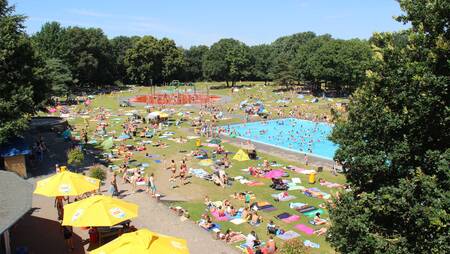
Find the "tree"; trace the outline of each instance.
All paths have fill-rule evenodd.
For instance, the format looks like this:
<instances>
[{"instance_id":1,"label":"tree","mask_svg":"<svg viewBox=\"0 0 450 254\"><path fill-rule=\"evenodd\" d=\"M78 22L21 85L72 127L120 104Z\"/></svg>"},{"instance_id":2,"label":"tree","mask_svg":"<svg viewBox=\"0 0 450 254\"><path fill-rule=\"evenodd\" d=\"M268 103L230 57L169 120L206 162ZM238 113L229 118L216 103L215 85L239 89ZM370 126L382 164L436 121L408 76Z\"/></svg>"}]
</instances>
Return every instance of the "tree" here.
<instances>
[{"instance_id":1,"label":"tree","mask_svg":"<svg viewBox=\"0 0 450 254\"><path fill-rule=\"evenodd\" d=\"M183 65L184 67L184 54L182 48L177 48L174 41L167 38L163 38L158 42L160 49L159 49L162 54L162 68L161 72L162 78L161 76L163 82L167 82L176 79L181 76Z\"/></svg>"},{"instance_id":2,"label":"tree","mask_svg":"<svg viewBox=\"0 0 450 254\"><path fill-rule=\"evenodd\" d=\"M61 58L65 50L64 46L65 34L66 29L62 27L58 22L46 22L42 27L40 31L35 34L31 37L33 45L41 56L45 59L49 59L52 58L56 59Z\"/></svg>"},{"instance_id":3,"label":"tree","mask_svg":"<svg viewBox=\"0 0 450 254\"><path fill-rule=\"evenodd\" d=\"M125 36L117 36L110 40L111 45L114 58L116 67L116 79L121 81L127 83L131 82L130 78L128 77L126 69L127 69L125 61L126 54L128 50L132 48L135 43L140 39L138 36L129 37Z\"/></svg>"},{"instance_id":4,"label":"tree","mask_svg":"<svg viewBox=\"0 0 450 254\"><path fill-rule=\"evenodd\" d=\"M284 58L278 58L274 64L273 68L273 72L272 76L274 81L275 82L286 87L286 89L289 89L291 85L293 85L296 79L294 69L292 65L288 62L288 59Z\"/></svg>"},{"instance_id":5,"label":"tree","mask_svg":"<svg viewBox=\"0 0 450 254\"><path fill-rule=\"evenodd\" d=\"M407 30L407 37L387 33L375 34L371 40L375 63L367 74L367 82L353 94L346 119L338 119L331 138L340 145L335 157L343 166L352 191L342 195L331 208L330 215L332 222L329 240L338 251L344 253L450 253L450 171L448 166L450 161L449 102L448 86L450 82L449 47L450 43L448 30L450 1L400 0L400 5L405 14L397 19L411 23L412 28ZM406 38L406 47L398 47L402 42L401 38Z\"/></svg>"},{"instance_id":6,"label":"tree","mask_svg":"<svg viewBox=\"0 0 450 254\"><path fill-rule=\"evenodd\" d=\"M52 91L52 95L59 96L68 95L70 90L73 85L73 81L72 74L70 70L60 59L50 58L45 63L44 72L46 76Z\"/></svg>"},{"instance_id":7,"label":"tree","mask_svg":"<svg viewBox=\"0 0 450 254\"><path fill-rule=\"evenodd\" d=\"M47 100L49 89L42 74L41 69L43 63L35 53L30 41L23 30L24 16L13 14L14 7L8 5L7 1L1 0L0 5L0 107L0 144L5 142L9 138L13 136L20 135L23 130L27 128L30 115L34 113Z\"/></svg>"},{"instance_id":8,"label":"tree","mask_svg":"<svg viewBox=\"0 0 450 254\"><path fill-rule=\"evenodd\" d=\"M190 49L184 51L185 59L185 79L191 81L195 81L202 80L203 78L203 71L202 67L203 59L205 55L208 51L210 49L206 46L202 45L198 46L193 46L189 48Z\"/></svg>"},{"instance_id":9,"label":"tree","mask_svg":"<svg viewBox=\"0 0 450 254\"><path fill-rule=\"evenodd\" d=\"M353 92L357 86L364 82L365 78L365 74L370 65L371 53L370 47L366 41L362 41L357 39L351 40L326 40L318 47L307 61L306 64L309 65L308 70L311 70L311 74L316 81L322 80L331 83L337 91Z\"/></svg>"},{"instance_id":10,"label":"tree","mask_svg":"<svg viewBox=\"0 0 450 254\"><path fill-rule=\"evenodd\" d=\"M101 29L73 27L69 27L64 34L63 45L64 51L61 57L64 62L68 65L74 75L75 81L79 83L79 85L104 85L112 83L114 80L115 75L113 55L111 46L108 39Z\"/></svg>"},{"instance_id":11,"label":"tree","mask_svg":"<svg viewBox=\"0 0 450 254\"><path fill-rule=\"evenodd\" d=\"M251 76L256 80L260 80L265 82L266 85L269 80L270 80L270 70L272 66L271 56L272 54L272 47L269 45L262 44L264 45L259 45L250 47L250 50L251 54L254 58L254 62L252 66Z\"/></svg>"},{"instance_id":12,"label":"tree","mask_svg":"<svg viewBox=\"0 0 450 254\"><path fill-rule=\"evenodd\" d=\"M236 81L248 75L251 61L251 58L248 46L238 40L230 39L221 39L221 40L213 44L210 49L205 55L203 63L203 71L206 78L219 81L226 81L228 86L230 80L233 86Z\"/></svg>"},{"instance_id":13,"label":"tree","mask_svg":"<svg viewBox=\"0 0 450 254\"><path fill-rule=\"evenodd\" d=\"M179 76L182 71L182 68L184 64L184 57L182 49L176 47L175 41L165 38L158 40L151 36L144 36L134 44L132 48L127 51L125 61L127 68L127 72L133 82L140 84L148 85L152 82L166 82Z\"/></svg>"}]
</instances>

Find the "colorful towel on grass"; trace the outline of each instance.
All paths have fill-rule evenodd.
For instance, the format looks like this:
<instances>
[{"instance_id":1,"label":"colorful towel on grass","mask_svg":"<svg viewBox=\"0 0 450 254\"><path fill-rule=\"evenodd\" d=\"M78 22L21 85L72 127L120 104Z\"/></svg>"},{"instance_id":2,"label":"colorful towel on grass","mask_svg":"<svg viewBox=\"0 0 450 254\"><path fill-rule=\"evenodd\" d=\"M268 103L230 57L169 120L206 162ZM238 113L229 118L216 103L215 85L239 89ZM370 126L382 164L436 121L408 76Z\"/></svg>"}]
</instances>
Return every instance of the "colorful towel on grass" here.
<instances>
[{"instance_id":1,"label":"colorful towel on grass","mask_svg":"<svg viewBox=\"0 0 450 254\"><path fill-rule=\"evenodd\" d=\"M317 209L302 213L304 214L304 215L311 218L315 216L318 212L319 213L322 215L324 212L324 210L323 210L319 208L320 209Z\"/></svg>"},{"instance_id":2,"label":"colorful towel on grass","mask_svg":"<svg viewBox=\"0 0 450 254\"><path fill-rule=\"evenodd\" d=\"M309 240L305 240L304 242L304 246L314 248L320 248L320 245L316 243L312 242Z\"/></svg>"},{"instance_id":3,"label":"colorful towel on grass","mask_svg":"<svg viewBox=\"0 0 450 254\"><path fill-rule=\"evenodd\" d=\"M289 205L290 208L293 209L299 208L303 207L307 205L306 203L296 202L291 202Z\"/></svg>"},{"instance_id":4,"label":"colorful towel on grass","mask_svg":"<svg viewBox=\"0 0 450 254\"><path fill-rule=\"evenodd\" d=\"M199 178L203 178L207 176L208 174L209 176L209 173L202 169L196 169L190 168L189 171L189 173Z\"/></svg>"},{"instance_id":5,"label":"colorful towel on grass","mask_svg":"<svg viewBox=\"0 0 450 254\"><path fill-rule=\"evenodd\" d=\"M248 186L260 186L264 185L264 183L255 181L250 181L245 184Z\"/></svg>"},{"instance_id":6,"label":"colorful towel on grass","mask_svg":"<svg viewBox=\"0 0 450 254\"><path fill-rule=\"evenodd\" d=\"M343 186L343 185L336 183L326 181L324 182L320 182L320 185L330 188L342 188Z\"/></svg>"},{"instance_id":7,"label":"colorful towel on grass","mask_svg":"<svg viewBox=\"0 0 450 254\"><path fill-rule=\"evenodd\" d=\"M330 199L331 197L331 195L325 192L324 192L317 188L308 188L304 193L305 195L310 196L316 198L326 199Z\"/></svg>"},{"instance_id":8,"label":"colorful towel on grass","mask_svg":"<svg viewBox=\"0 0 450 254\"><path fill-rule=\"evenodd\" d=\"M272 194L271 196L275 198L280 201L289 201L295 199L296 197L292 195L287 195L287 197L284 193L281 193L277 194Z\"/></svg>"},{"instance_id":9,"label":"colorful towel on grass","mask_svg":"<svg viewBox=\"0 0 450 254\"><path fill-rule=\"evenodd\" d=\"M282 221L289 224L289 223L294 222L299 220L300 216L296 215L292 215L286 218L282 219Z\"/></svg>"},{"instance_id":10,"label":"colorful towel on grass","mask_svg":"<svg viewBox=\"0 0 450 254\"><path fill-rule=\"evenodd\" d=\"M220 221L228 221L229 219L229 217L225 215L223 216L219 216L219 212L217 211L215 211L210 213L214 216L215 220Z\"/></svg>"},{"instance_id":11,"label":"colorful towel on grass","mask_svg":"<svg viewBox=\"0 0 450 254\"><path fill-rule=\"evenodd\" d=\"M281 220L282 219L283 219L287 218L291 216L292 215L286 212L279 214L275 216L277 218Z\"/></svg>"},{"instance_id":12,"label":"colorful towel on grass","mask_svg":"<svg viewBox=\"0 0 450 254\"><path fill-rule=\"evenodd\" d=\"M286 231L285 233L281 235L277 235L277 237L281 239L286 241L291 239L296 238L300 236L301 235L296 232L291 230L290 231Z\"/></svg>"},{"instance_id":13,"label":"colorful towel on grass","mask_svg":"<svg viewBox=\"0 0 450 254\"><path fill-rule=\"evenodd\" d=\"M264 177L269 179L272 178L279 178L285 175L285 172L282 170L272 170L268 172L264 175Z\"/></svg>"},{"instance_id":14,"label":"colorful towel on grass","mask_svg":"<svg viewBox=\"0 0 450 254\"><path fill-rule=\"evenodd\" d=\"M237 218L230 220L230 222L236 225L238 225L248 222L244 219L240 218Z\"/></svg>"},{"instance_id":15,"label":"colorful towel on grass","mask_svg":"<svg viewBox=\"0 0 450 254\"><path fill-rule=\"evenodd\" d=\"M294 166L289 166L290 169L293 170L298 173L303 174L304 174L308 175L312 173L316 173L316 171L314 170L310 170Z\"/></svg>"},{"instance_id":16,"label":"colorful towel on grass","mask_svg":"<svg viewBox=\"0 0 450 254\"><path fill-rule=\"evenodd\" d=\"M295 226L295 228L308 235L312 235L314 233L314 229L307 226L303 224L299 224Z\"/></svg>"}]
</instances>

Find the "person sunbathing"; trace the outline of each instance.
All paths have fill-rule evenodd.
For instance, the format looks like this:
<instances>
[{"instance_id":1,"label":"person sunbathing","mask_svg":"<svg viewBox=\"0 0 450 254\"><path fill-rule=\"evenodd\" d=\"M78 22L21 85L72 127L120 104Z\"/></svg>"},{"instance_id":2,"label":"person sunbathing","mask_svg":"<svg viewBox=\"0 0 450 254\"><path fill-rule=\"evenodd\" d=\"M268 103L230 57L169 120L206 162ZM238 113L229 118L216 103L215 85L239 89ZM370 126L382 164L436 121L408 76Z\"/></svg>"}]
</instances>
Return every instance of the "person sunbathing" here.
<instances>
[{"instance_id":1,"label":"person sunbathing","mask_svg":"<svg viewBox=\"0 0 450 254\"><path fill-rule=\"evenodd\" d=\"M328 231L328 228L327 227L323 227L319 229L314 231L313 233L318 235L319 236L323 235L324 234Z\"/></svg>"},{"instance_id":2,"label":"person sunbathing","mask_svg":"<svg viewBox=\"0 0 450 254\"><path fill-rule=\"evenodd\" d=\"M203 228L208 230L209 229L214 226L213 225L212 220L210 216L206 214L204 214L203 216L202 214L202 219L200 221L199 226L201 226Z\"/></svg>"},{"instance_id":3,"label":"person sunbathing","mask_svg":"<svg viewBox=\"0 0 450 254\"><path fill-rule=\"evenodd\" d=\"M257 214L257 212L253 212L251 215L251 219L250 224L254 226L259 225L262 221L262 217Z\"/></svg>"},{"instance_id":4,"label":"person sunbathing","mask_svg":"<svg viewBox=\"0 0 450 254\"><path fill-rule=\"evenodd\" d=\"M313 221L315 225L320 225L325 224L328 222L324 219L320 218L320 214L318 211L315 216Z\"/></svg>"}]
</instances>

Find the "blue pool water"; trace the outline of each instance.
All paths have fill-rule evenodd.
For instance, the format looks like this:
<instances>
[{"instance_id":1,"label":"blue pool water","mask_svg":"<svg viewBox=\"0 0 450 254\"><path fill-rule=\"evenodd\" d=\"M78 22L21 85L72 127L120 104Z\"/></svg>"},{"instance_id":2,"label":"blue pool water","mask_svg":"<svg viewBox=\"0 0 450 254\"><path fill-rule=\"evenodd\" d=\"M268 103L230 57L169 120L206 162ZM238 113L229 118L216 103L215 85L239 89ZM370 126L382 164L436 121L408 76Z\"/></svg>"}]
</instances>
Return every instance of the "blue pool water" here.
<instances>
[{"instance_id":1,"label":"blue pool water","mask_svg":"<svg viewBox=\"0 0 450 254\"><path fill-rule=\"evenodd\" d=\"M323 158L332 160L338 146L328 139L328 137L331 133L333 126L326 123L318 123L310 121L293 118L282 119L231 125L225 127L226 133L229 135L235 135L240 138L275 146L281 148L290 150L296 152L310 154Z\"/></svg>"}]
</instances>

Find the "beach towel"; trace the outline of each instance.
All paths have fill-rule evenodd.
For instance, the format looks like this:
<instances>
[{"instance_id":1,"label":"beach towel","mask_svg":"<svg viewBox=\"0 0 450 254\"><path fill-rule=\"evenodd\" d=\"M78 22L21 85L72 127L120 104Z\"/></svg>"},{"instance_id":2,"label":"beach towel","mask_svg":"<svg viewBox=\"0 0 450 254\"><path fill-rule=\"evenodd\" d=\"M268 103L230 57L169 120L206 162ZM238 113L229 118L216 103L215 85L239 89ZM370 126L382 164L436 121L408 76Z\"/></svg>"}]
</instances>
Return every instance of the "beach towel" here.
<instances>
[{"instance_id":1,"label":"beach towel","mask_svg":"<svg viewBox=\"0 0 450 254\"><path fill-rule=\"evenodd\" d=\"M312 235L314 233L314 229L311 228L303 224L299 224L295 226L295 228L308 235Z\"/></svg>"},{"instance_id":2,"label":"beach towel","mask_svg":"<svg viewBox=\"0 0 450 254\"><path fill-rule=\"evenodd\" d=\"M304 215L311 218L315 216L317 212L318 213L323 214L324 212L324 210L320 209L315 209L310 211L304 212L303 213Z\"/></svg>"},{"instance_id":3,"label":"beach towel","mask_svg":"<svg viewBox=\"0 0 450 254\"><path fill-rule=\"evenodd\" d=\"M313 206L308 206L304 207L297 209L296 210L301 213L306 213L312 211L317 210L317 208Z\"/></svg>"},{"instance_id":4,"label":"beach towel","mask_svg":"<svg viewBox=\"0 0 450 254\"><path fill-rule=\"evenodd\" d=\"M280 214L279 214L275 216L275 217L279 219L283 219L287 218L291 216L291 214L285 212Z\"/></svg>"},{"instance_id":5,"label":"beach towel","mask_svg":"<svg viewBox=\"0 0 450 254\"><path fill-rule=\"evenodd\" d=\"M283 222L288 223L294 222L299 220L300 216L296 215L292 215L286 218L282 219Z\"/></svg>"},{"instance_id":6,"label":"beach towel","mask_svg":"<svg viewBox=\"0 0 450 254\"><path fill-rule=\"evenodd\" d=\"M343 187L343 185L336 183L326 181L324 182L320 182L319 184L323 186L325 186L329 188L339 188Z\"/></svg>"},{"instance_id":7,"label":"beach towel","mask_svg":"<svg viewBox=\"0 0 450 254\"><path fill-rule=\"evenodd\" d=\"M274 178L279 178L283 176L284 174L285 176L285 172L281 170L272 170L268 172L264 175L264 177L269 179Z\"/></svg>"},{"instance_id":8,"label":"beach towel","mask_svg":"<svg viewBox=\"0 0 450 254\"><path fill-rule=\"evenodd\" d=\"M246 220L241 218L236 218L231 220L230 221L230 222L236 225L238 225L242 224L246 222Z\"/></svg>"},{"instance_id":9,"label":"beach towel","mask_svg":"<svg viewBox=\"0 0 450 254\"><path fill-rule=\"evenodd\" d=\"M300 178L293 178L291 179L292 183L298 184L296 183L301 183L301 182Z\"/></svg>"},{"instance_id":10,"label":"beach towel","mask_svg":"<svg viewBox=\"0 0 450 254\"><path fill-rule=\"evenodd\" d=\"M277 235L277 237L281 239L286 241L287 240L288 240L299 237L301 235L296 232L291 230L290 231L286 231L285 233L281 235Z\"/></svg>"},{"instance_id":11,"label":"beach towel","mask_svg":"<svg viewBox=\"0 0 450 254\"><path fill-rule=\"evenodd\" d=\"M293 209L301 208L307 205L307 204L299 202L291 202L289 205L290 208Z\"/></svg>"},{"instance_id":12,"label":"beach towel","mask_svg":"<svg viewBox=\"0 0 450 254\"><path fill-rule=\"evenodd\" d=\"M312 242L309 240L305 240L304 242L304 246L314 248L320 248L320 245L316 243Z\"/></svg>"},{"instance_id":13,"label":"beach towel","mask_svg":"<svg viewBox=\"0 0 450 254\"><path fill-rule=\"evenodd\" d=\"M159 164L160 162L161 164L161 160L154 160L154 162Z\"/></svg>"},{"instance_id":14,"label":"beach towel","mask_svg":"<svg viewBox=\"0 0 450 254\"><path fill-rule=\"evenodd\" d=\"M297 185L294 183L288 183L288 190L303 190L301 189L305 187Z\"/></svg>"},{"instance_id":15,"label":"beach towel","mask_svg":"<svg viewBox=\"0 0 450 254\"><path fill-rule=\"evenodd\" d=\"M259 209L260 211L269 212L277 210L277 208L272 205L268 205L264 206Z\"/></svg>"},{"instance_id":16,"label":"beach towel","mask_svg":"<svg viewBox=\"0 0 450 254\"><path fill-rule=\"evenodd\" d=\"M229 219L226 215L224 216L219 216L219 215L218 211L215 211L211 213L217 221L228 221Z\"/></svg>"},{"instance_id":17,"label":"beach towel","mask_svg":"<svg viewBox=\"0 0 450 254\"><path fill-rule=\"evenodd\" d=\"M282 194L284 193L280 193L278 194L272 194L271 196L275 198L280 201L288 201L292 200L296 198L296 196L290 195L286 196Z\"/></svg>"},{"instance_id":18,"label":"beach towel","mask_svg":"<svg viewBox=\"0 0 450 254\"><path fill-rule=\"evenodd\" d=\"M245 184L248 186L260 186L264 185L264 183L255 181L250 181Z\"/></svg>"}]
</instances>

